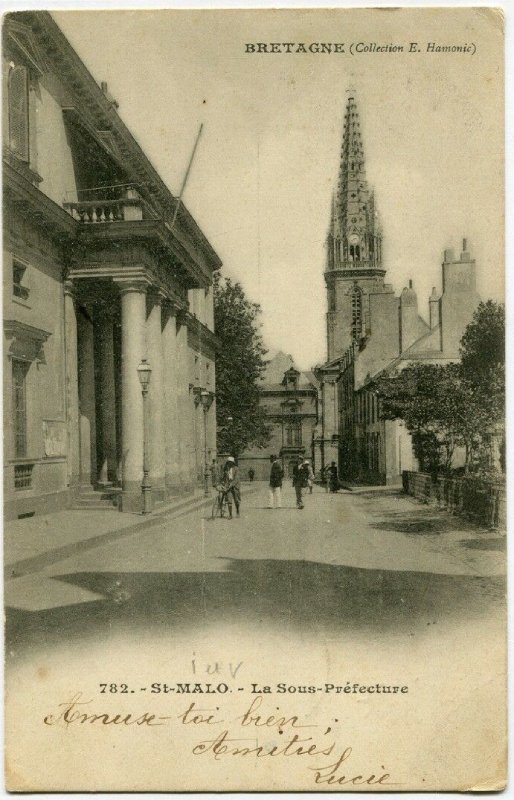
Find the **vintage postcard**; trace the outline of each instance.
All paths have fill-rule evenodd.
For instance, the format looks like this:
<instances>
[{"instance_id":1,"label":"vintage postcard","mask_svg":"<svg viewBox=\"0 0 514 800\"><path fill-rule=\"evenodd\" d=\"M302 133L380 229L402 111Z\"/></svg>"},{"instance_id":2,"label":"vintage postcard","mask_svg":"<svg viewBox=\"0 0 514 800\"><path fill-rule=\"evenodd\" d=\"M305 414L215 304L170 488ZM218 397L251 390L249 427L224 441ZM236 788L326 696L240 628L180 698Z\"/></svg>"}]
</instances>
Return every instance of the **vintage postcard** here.
<instances>
[{"instance_id":1,"label":"vintage postcard","mask_svg":"<svg viewBox=\"0 0 514 800\"><path fill-rule=\"evenodd\" d=\"M4 516L6 788L11 791L494 791L506 786L506 540L504 386L504 20L500 8L452 8L19 11L3 15L3 144Z\"/></svg>"}]
</instances>

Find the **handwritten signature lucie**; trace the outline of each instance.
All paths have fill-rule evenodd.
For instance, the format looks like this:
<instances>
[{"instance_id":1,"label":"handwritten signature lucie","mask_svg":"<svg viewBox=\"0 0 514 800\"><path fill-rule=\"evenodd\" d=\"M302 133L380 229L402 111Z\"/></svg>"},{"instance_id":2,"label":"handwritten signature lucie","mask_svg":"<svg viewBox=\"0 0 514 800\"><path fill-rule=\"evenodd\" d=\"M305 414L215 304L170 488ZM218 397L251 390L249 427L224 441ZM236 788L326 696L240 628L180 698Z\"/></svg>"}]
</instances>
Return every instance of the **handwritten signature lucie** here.
<instances>
[{"instance_id":1,"label":"handwritten signature lucie","mask_svg":"<svg viewBox=\"0 0 514 800\"><path fill-rule=\"evenodd\" d=\"M218 728L213 734L194 743L191 751L193 756L212 758L217 761L232 756L258 759L304 757L305 765L313 774L315 784L358 785L389 787L401 785L391 780L391 776L382 765L379 770L363 769L355 772L347 763L352 758L352 746L339 744L332 726L338 719L331 720L332 724L306 724L299 715L287 715L271 713L262 697L255 697L244 712L227 722L220 718L221 709L199 709L194 702L178 714L165 716L145 711L138 714L123 712L118 713L93 711L89 708L93 700L83 701L80 691L68 701L58 704L58 712L44 716L43 723L48 726L94 725L100 728L107 726L119 726L137 729L175 724L204 730L210 726ZM254 735L258 730L261 735L261 740ZM266 740L262 742L262 734L267 734ZM269 736L285 737L278 740Z\"/></svg>"}]
</instances>

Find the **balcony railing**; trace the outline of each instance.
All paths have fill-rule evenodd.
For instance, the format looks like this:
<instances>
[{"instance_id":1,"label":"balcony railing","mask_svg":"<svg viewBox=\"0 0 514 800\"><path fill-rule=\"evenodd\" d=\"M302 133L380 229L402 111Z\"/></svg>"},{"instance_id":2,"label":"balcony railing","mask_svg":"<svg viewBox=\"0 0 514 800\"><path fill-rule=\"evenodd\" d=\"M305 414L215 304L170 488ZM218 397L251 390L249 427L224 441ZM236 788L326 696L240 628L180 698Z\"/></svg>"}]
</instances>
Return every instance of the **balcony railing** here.
<instances>
[{"instance_id":1,"label":"balcony railing","mask_svg":"<svg viewBox=\"0 0 514 800\"><path fill-rule=\"evenodd\" d=\"M20 463L14 465L14 484L15 490L23 490L32 488L32 476L34 465L34 463Z\"/></svg>"},{"instance_id":2,"label":"balcony railing","mask_svg":"<svg viewBox=\"0 0 514 800\"><path fill-rule=\"evenodd\" d=\"M134 191L128 191L127 196L116 199L91 199L68 202L64 202L64 207L73 218L84 224L97 224L140 220L147 219L156 219L156 215L152 208Z\"/></svg>"}]
</instances>

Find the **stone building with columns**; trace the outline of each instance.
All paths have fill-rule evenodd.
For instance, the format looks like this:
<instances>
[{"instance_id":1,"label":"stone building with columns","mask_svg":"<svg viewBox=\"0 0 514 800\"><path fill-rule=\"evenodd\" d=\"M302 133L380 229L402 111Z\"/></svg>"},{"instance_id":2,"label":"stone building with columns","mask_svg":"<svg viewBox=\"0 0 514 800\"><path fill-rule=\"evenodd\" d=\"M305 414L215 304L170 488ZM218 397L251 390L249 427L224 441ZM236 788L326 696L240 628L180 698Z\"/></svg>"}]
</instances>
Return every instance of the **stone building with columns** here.
<instances>
[{"instance_id":1,"label":"stone building with columns","mask_svg":"<svg viewBox=\"0 0 514 800\"><path fill-rule=\"evenodd\" d=\"M48 12L27 11L6 15L3 27L3 141L4 233L3 250L4 404L4 501L6 518L16 518L71 507L85 500L111 503L115 496L120 510L140 511L144 441L153 499L191 491L203 478L205 457L215 457L215 355L218 343L213 330L212 276L222 263L187 209L178 203L123 122L106 86L95 81ZM145 419L138 368L144 358L151 368Z\"/></svg>"},{"instance_id":2,"label":"stone building with columns","mask_svg":"<svg viewBox=\"0 0 514 800\"><path fill-rule=\"evenodd\" d=\"M410 437L402 422L381 419L380 398L369 389L370 381L381 372L401 369L409 363L424 362L442 364L458 361L460 340L480 301L476 288L476 266L464 239L459 258L451 249L445 250L442 268L441 292L433 289L429 301L429 323L419 313L417 296L412 280L397 297L392 286L384 281L386 271L382 259L382 236L372 192L368 186L358 110L355 96L349 96L346 107L338 186L333 198L328 235L325 278L327 293L327 361L313 369L320 383L322 422L314 443L320 454L316 462L324 466L335 460L342 480L386 484L400 483L402 471L416 468Z\"/></svg>"}]
</instances>

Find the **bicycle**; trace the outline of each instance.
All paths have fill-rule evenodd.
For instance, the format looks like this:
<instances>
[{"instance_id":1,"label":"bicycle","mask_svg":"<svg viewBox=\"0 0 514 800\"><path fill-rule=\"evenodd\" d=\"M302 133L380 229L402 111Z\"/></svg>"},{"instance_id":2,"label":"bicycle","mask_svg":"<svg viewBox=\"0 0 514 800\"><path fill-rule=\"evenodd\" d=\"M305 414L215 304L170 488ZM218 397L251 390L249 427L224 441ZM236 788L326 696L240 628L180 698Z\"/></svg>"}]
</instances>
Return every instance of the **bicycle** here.
<instances>
[{"instance_id":1,"label":"bicycle","mask_svg":"<svg viewBox=\"0 0 514 800\"><path fill-rule=\"evenodd\" d=\"M227 492L226 488L220 485L216 487L217 491L217 495L214 497L212 508L212 519L219 517L221 518L228 517L228 503Z\"/></svg>"}]
</instances>

